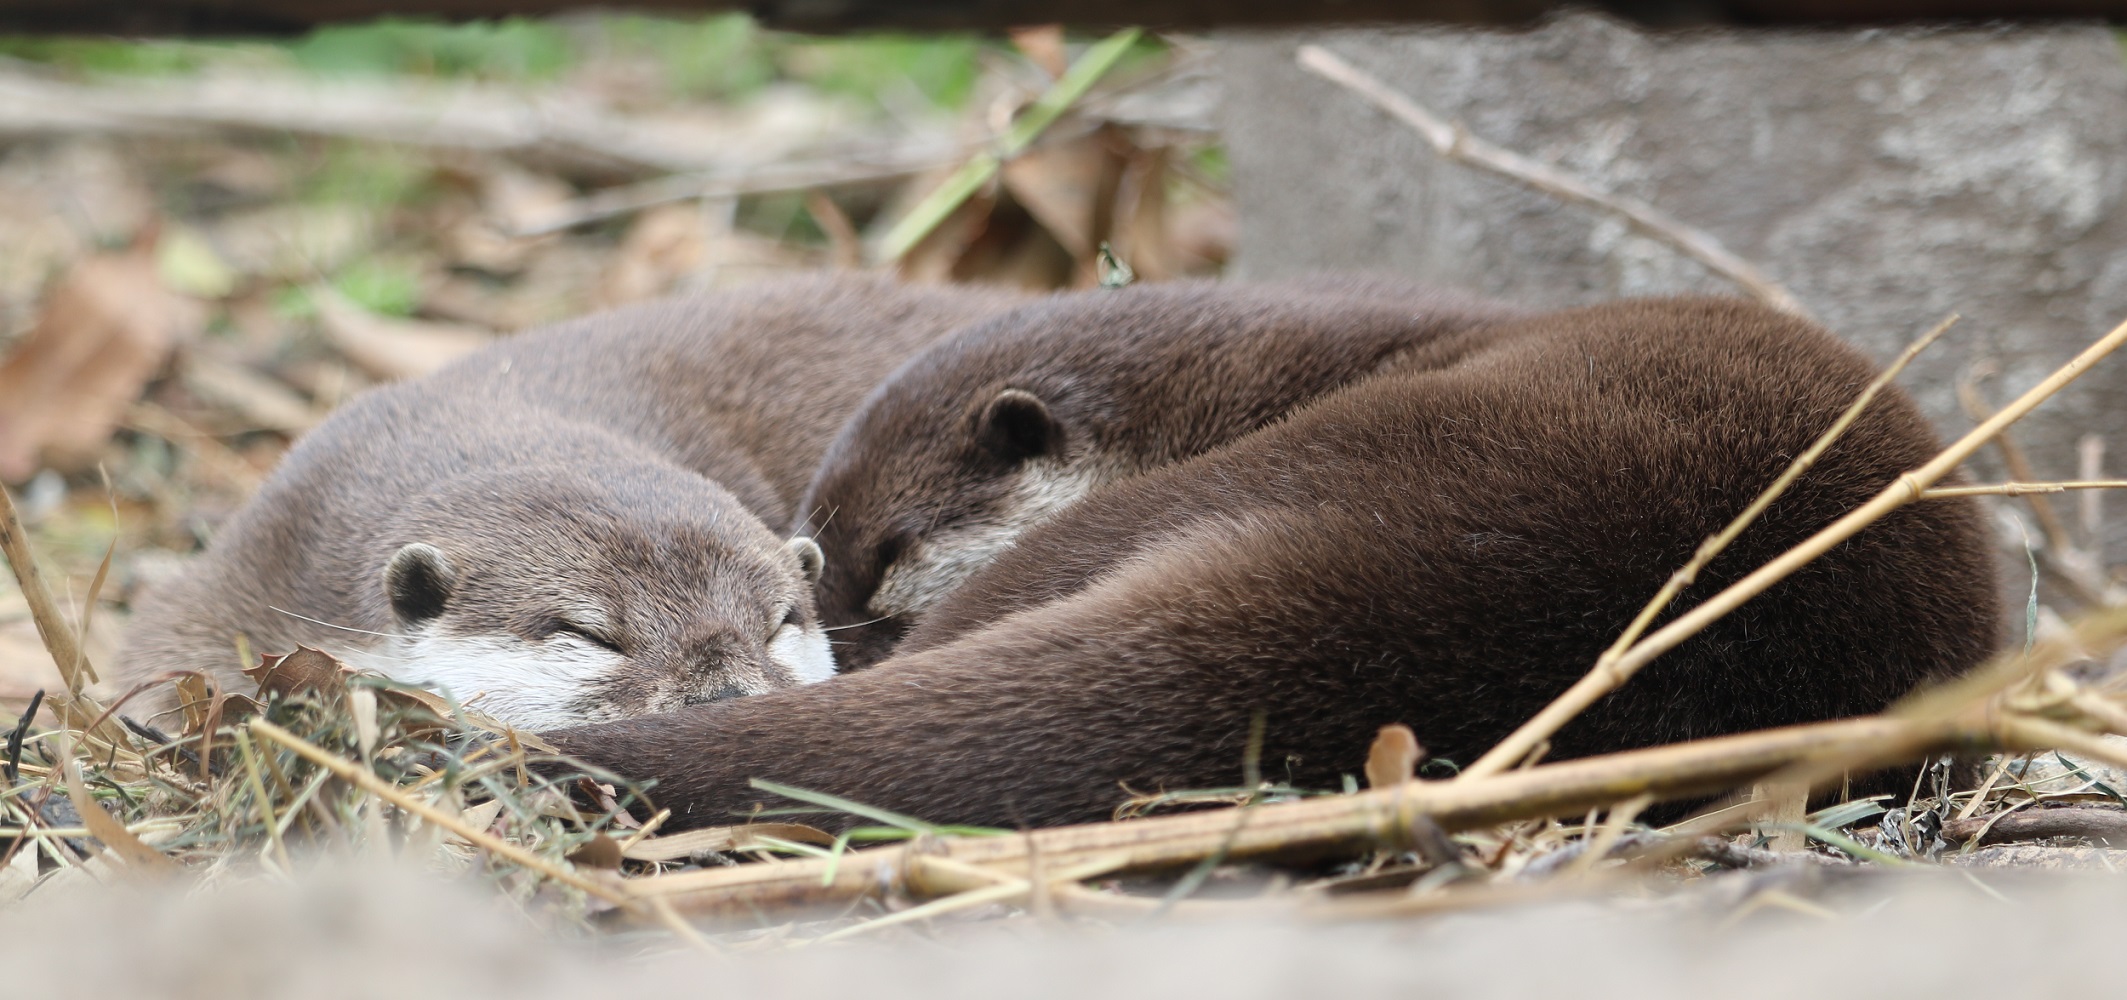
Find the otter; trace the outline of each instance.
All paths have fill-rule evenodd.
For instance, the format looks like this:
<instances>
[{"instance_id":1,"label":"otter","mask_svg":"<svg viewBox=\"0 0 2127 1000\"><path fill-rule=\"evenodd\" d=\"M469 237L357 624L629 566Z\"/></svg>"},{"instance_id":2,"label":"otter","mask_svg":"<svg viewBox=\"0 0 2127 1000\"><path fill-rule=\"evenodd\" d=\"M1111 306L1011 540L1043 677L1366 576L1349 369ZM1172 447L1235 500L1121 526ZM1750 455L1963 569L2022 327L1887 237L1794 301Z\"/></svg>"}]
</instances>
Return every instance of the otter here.
<instances>
[{"instance_id":1,"label":"otter","mask_svg":"<svg viewBox=\"0 0 2127 1000\"><path fill-rule=\"evenodd\" d=\"M763 798L748 779L772 779L936 821L1013 827L1098 820L1134 790L1229 787L1243 771L1253 719L1262 719L1261 774L1302 787L1332 788L1360 767L1378 726L1404 722L1436 757L1468 762L1575 681L1695 547L1739 512L1838 415L1873 374L1872 364L1819 326L1747 301L1685 298L1626 301L1500 322L1472 332L1474 344L1444 363L1408 356L1215 449L1102 487L1039 525L940 602L891 659L825 684L547 734L566 754L641 780L681 826L726 822ZM2002 621L1983 518L1969 500L1938 500L1902 508L1685 642L1555 736L1556 758L1876 711L1921 683L1971 668L1994 647ZM1891 389L1700 578L1669 614L1679 613L1858 504L1938 451L1937 439L1908 396Z\"/></svg>"},{"instance_id":2,"label":"otter","mask_svg":"<svg viewBox=\"0 0 2127 1000\"><path fill-rule=\"evenodd\" d=\"M1349 276L1258 286L1227 286L1198 282L1094 290L1051 297L973 325L915 356L875 389L835 440L799 507L810 518L795 529L816 539L827 555L817 592L823 621L837 631L837 659L848 670L878 661L952 590L1035 526L1106 484L1197 455L1273 422L1294 408L1402 357L1418 365L1446 364L1475 346L1471 331L1523 313L1505 304L1419 288L1385 278Z\"/></svg>"},{"instance_id":3,"label":"otter","mask_svg":"<svg viewBox=\"0 0 2127 1000\"><path fill-rule=\"evenodd\" d=\"M349 404L300 441L183 577L147 595L130 628L122 664L130 681L186 669L237 682L236 636L265 651L305 644L337 651L352 665L448 689L503 723L538 729L647 713L825 679L835 668L810 595L822 554L807 537L778 537L828 441L872 384L910 355L959 326L1017 303L1013 294L818 277L627 308L510 337L425 378L373 390Z\"/></svg>"}]
</instances>

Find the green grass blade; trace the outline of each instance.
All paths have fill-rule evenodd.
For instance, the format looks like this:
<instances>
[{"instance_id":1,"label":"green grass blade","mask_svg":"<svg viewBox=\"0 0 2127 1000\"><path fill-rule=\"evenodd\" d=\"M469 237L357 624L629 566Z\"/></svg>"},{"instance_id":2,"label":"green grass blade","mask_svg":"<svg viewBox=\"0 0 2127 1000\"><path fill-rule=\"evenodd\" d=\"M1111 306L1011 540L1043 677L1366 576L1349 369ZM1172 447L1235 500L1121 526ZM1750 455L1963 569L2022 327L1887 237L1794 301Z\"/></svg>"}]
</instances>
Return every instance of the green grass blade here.
<instances>
[{"instance_id":1,"label":"green grass blade","mask_svg":"<svg viewBox=\"0 0 2127 1000\"><path fill-rule=\"evenodd\" d=\"M1139 28L1127 28L1112 35L1088 49L1046 92L1024 110L1001 138L995 151L976 154L905 216L884 237L880 250L883 260L896 261L926 237L955 210L995 176L1004 161L1022 152L1119 61L1141 34Z\"/></svg>"},{"instance_id":2,"label":"green grass blade","mask_svg":"<svg viewBox=\"0 0 2127 1000\"><path fill-rule=\"evenodd\" d=\"M942 832L938 826L911 817L830 794L798 788L762 779L750 779L749 784L756 789L824 808L869 819L882 824L917 833L936 834Z\"/></svg>"}]
</instances>

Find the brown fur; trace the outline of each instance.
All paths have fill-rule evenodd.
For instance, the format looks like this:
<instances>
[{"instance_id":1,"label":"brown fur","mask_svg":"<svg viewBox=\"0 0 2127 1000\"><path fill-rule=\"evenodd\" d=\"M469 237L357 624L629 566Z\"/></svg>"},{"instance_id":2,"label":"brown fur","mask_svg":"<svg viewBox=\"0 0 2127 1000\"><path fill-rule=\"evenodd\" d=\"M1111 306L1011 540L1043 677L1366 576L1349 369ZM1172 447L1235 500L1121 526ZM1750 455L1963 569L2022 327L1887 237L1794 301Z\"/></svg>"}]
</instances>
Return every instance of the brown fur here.
<instances>
[{"instance_id":1,"label":"brown fur","mask_svg":"<svg viewBox=\"0 0 2127 1000\"><path fill-rule=\"evenodd\" d=\"M1058 295L972 326L917 356L878 387L836 440L801 505L828 559L818 591L823 622L837 630L837 659L849 670L877 661L922 618L921 612L876 606L883 576L925 546L975 548L977 535L1002 548L1017 532L1055 512L1030 510L1021 492L1033 476L1064 484L1050 493L1089 489L1195 456L1272 423L1296 407L1404 357L1424 367L1449 363L1477 344L1470 330L1519 314L1507 306L1374 279L1341 278L1243 288L1194 282ZM1048 426L1020 432L1042 438L1034 447L1001 445L987 409L1007 392L1038 400ZM977 552L955 557L972 564L987 561Z\"/></svg>"},{"instance_id":2,"label":"brown fur","mask_svg":"<svg viewBox=\"0 0 2127 1000\"><path fill-rule=\"evenodd\" d=\"M966 290L905 288L863 280L813 279L623 309L512 337L430 377L366 393L297 444L255 498L223 527L206 553L181 579L149 596L132 625L124 663L128 682L175 669L207 671L237 685L234 637L246 634L255 650L284 651L299 643L343 651L365 645L406 628L381 583L388 559L410 542L435 544L457 576L443 620L455 636L511 636L527 644L547 641L569 605L593 604L611 619L608 638L635 666L585 692L579 717L612 717L791 683L763 659L762 628L784 613L811 621L810 596L798 564L769 526L789 524L795 499L831 437L874 382L911 354L966 321L1009 306L1012 296ZM276 608L348 628L313 625Z\"/></svg>"},{"instance_id":3,"label":"brown fur","mask_svg":"<svg viewBox=\"0 0 2127 1000\"><path fill-rule=\"evenodd\" d=\"M1436 756L1467 762L1575 680L1697 544L1731 518L1835 417L1873 373L1867 361L1817 327L1743 301L1638 300L1546 315L1485 330L1482 346L1443 366L1403 363L1296 411L1288 419L1194 458L1109 487L1033 532L958 592L890 661L829 683L554 735L566 750L655 785L678 824L718 823L764 797L746 784L754 776L833 793L940 822L1015 825L1097 820L1133 789L1229 786L1239 777L1251 715L1266 717L1265 776L1325 788L1359 769L1378 725L1405 722ZM1901 509L1675 649L1558 735L1554 755L1564 757L1876 710L1921 682L1973 666L1992 648L2001 620L1982 522L1973 503L1943 500ZM1908 398L1892 390L1684 595L1681 611L1827 523L1936 451L1935 438Z\"/></svg>"}]
</instances>

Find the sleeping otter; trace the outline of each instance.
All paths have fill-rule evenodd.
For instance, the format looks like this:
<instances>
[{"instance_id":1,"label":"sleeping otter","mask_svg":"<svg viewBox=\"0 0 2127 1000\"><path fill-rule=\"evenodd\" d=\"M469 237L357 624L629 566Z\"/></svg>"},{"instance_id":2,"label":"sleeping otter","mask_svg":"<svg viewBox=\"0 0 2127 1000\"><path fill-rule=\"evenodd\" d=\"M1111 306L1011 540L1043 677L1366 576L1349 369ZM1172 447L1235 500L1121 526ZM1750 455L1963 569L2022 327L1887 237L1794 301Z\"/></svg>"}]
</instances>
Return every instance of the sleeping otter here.
<instances>
[{"instance_id":1,"label":"sleeping otter","mask_svg":"<svg viewBox=\"0 0 2127 1000\"><path fill-rule=\"evenodd\" d=\"M823 622L837 630L837 656L845 671L876 662L965 579L1012 546L1022 533L1108 483L1199 454L1272 423L1296 407L1404 357L1420 366L1446 363L1476 345L1472 330L1521 314L1503 304L1420 289L1383 279L1347 277L1249 287L1193 282L1057 295L972 325L911 359L878 387L838 436L800 506L812 518L796 529L817 539L828 556L818 591Z\"/></svg>"},{"instance_id":2,"label":"sleeping otter","mask_svg":"<svg viewBox=\"0 0 2127 1000\"><path fill-rule=\"evenodd\" d=\"M355 665L446 688L503 722L534 728L621 717L821 680L834 668L810 595L821 557L811 540L777 535L827 442L867 389L896 364L953 328L1014 303L1008 294L819 278L619 310L512 337L421 380L380 388L345 406L298 444L183 578L149 595L131 626L122 668L130 681L182 668L237 683L236 635L269 652L304 644L335 650Z\"/></svg>"},{"instance_id":3,"label":"sleeping otter","mask_svg":"<svg viewBox=\"0 0 2127 1000\"><path fill-rule=\"evenodd\" d=\"M1264 775L1323 789L1359 768L1378 726L1402 721L1439 757L1467 762L1577 679L1694 547L1745 507L1872 377L1872 365L1819 327L1745 301L1688 298L1630 301L1497 323L1469 332L1466 350L1407 354L1270 424L1203 453L1099 488L1035 528L935 605L892 659L830 683L550 734L567 753L656 785L652 794L682 824L722 823L765 796L747 786L756 777L843 796L938 822L1020 826L1096 820L1134 790L1229 786L1240 772L1252 716L1265 718ZM1557 735L1553 756L1570 756L1878 710L1919 683L1973 666L1992 649L2001 617L1983 524L1972 502L1952 499L1902 508L1678 647ZM1890 390L1703 575L1672 615L1805 537L1937 452L1935 436L1907 397ZM1087 363L1067 385L1100 399L1145 390L1100 381L1159 374ZM821 480L898 443L843 436ZM947 408L929 433L952 434L965 414ZM1190 400L1185 383L1163 397Z\"/></svg>"}]
</instances>

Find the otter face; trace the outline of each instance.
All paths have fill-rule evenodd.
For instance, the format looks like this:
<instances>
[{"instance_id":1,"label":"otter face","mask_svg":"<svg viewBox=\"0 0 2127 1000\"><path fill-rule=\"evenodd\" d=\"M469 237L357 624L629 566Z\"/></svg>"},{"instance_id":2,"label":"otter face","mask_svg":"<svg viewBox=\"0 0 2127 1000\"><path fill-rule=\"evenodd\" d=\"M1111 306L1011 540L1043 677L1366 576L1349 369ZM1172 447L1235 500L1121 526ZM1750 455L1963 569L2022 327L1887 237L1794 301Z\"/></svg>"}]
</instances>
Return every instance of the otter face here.
<instances>
[{"instance_id":1,"label":"otter face","mask_svg":"<svg viewBox=\"0 0 2127 1000\"><path fill-rule=\"evenodd\" d=\"M469 489L484 505L430 503L399 529L419 538L392 549L379 575L380 593L396 626L393 637L349 662L446 691L475 709L515 727L547 729L669 711L689 705L826 680L836 668L811 595L824 561L819 547L809 538L779 539L715 485L671 471L656 475L617 474L601 482L549 480L530 495L521 478L511 490Z\"/></svg>"},{"instance_id":2,"label":"otter face","mask_svg":"<svg viewBox=\"0 0 2127 1000\"><path fill-rule=\"evenodd\" d=\"M846 632L837 636L838 658L847 669L875 663L927 610L1010 547L1026 531L1079 500L1108 478L1082 423L1068 427L1055 406L1034 391L1016 387L995 388L953 410L928 401L938 397L908 385L878 396L842 431L801 505L828 556L819 591L823 621Z\"/></svg>"}]
</instances>

